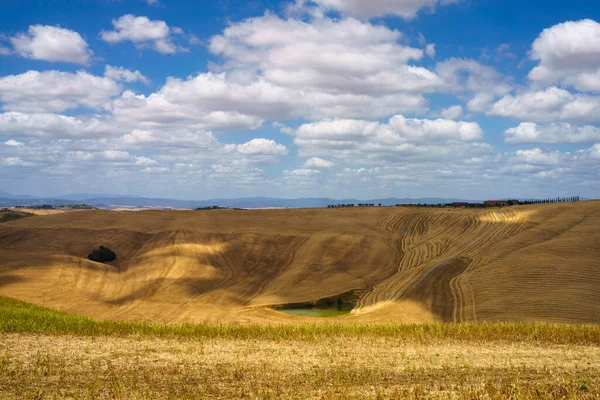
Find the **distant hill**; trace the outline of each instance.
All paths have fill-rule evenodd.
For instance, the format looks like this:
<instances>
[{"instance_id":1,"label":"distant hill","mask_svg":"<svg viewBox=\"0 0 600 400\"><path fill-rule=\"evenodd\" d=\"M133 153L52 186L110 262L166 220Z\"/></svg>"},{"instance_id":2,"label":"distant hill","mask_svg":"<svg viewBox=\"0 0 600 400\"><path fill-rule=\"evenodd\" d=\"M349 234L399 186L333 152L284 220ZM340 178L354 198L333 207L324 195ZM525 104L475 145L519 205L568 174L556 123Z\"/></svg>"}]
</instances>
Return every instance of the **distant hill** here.
<instances>
[{"instance_id":1,"label":"distant hill","mask_svg":"<svg viewBox=\"0 0 600 400\"><path fill-rule=\"evenodd\" d=\"M0 191L0 200L1 198L16 199L33 199L37 198L35 196L25 195L13 195L9 193L2 191Z\"/></svg>"},{"instance_id":2,"label":"distant hill","mask_svg":"<svg viewBox=\"0 0 600 400\"><path fill-rule=\"evenodd\" d=\"M79 203L84 203L101 208L114 208L119 206L130 207L158 207L187 208L191 209L204 207L215 206L230 208L317 208L335 204L355 204L364 203L387 206L403 203L416 203L431 204L446 203L456 201L464 201L479 202L475 200L469 200L449 198L388 198L360 200L356 199L308 198L287 199L263 197L257 197L226 199L192 200L181 200L165 198L147 198L136 196L131 196L108 194L101 194L79 193L46 198L24 195L15 195L5 192L0 192L0 206L33 205L47 204L52 205L69 205Z\"/></svg>"},{"instance_id":3,"label":"distant hill","mask_svg":"<svg viewBox=\"0 0 600 400\"><path fill-rule=\"evenodd\" d=\"M112 198L116 199L123 198L142 198L138 196L125 195L107 194L101 194L79 193L70 194L57 196L53 197L55 199L65 200L82 201L95 198Z\"/></svg>"},{"instance_id":4,"label":"distant hill","mask_svg":"<svg viewBox=\"0 0 600 400\"><path fill-rule=\"evenodd\" d=\"M385 206L395 205L401 203L417 203L434 204L451 202L456 201L468 201L460 199L430 198L411 199L405 198L367 199L368 200L348 199L314 198L309 198L287 199L260 197L229 199L215 199L195 201L196 200L181 200L158 198L124 197L93 197L95 198L77 199L90 205L109 208L116 206L143 207L163 207L186 208L196 208L212 206L217 206L231 208L316 208L334 204L358 204L360 203L381 204Z\"/></svg>"},{"instance_id":5,"label":"distant hill","mask_svg":"<svg viewBox=\"0 0 600 400\"><path fill-rule=\"evenodd\" d=\"M0 192L0 206L33 205L47 204L52 205L71 205L79 203L83 203L100 208L133 207L182 208L191 209L214 206L229 208L318 208L338 204L356 204L363 203L387 206L406 203L433 204L442 204L454 202L470 202L477 203L481 200L474 200L451 198L437 198L433 197L421 198L390 198L358 199L306 198L287 199L266 197L256 197L225 199L193 200L183 200L164 198L149 198L134 196L107 194L99 194L79 193L46 198L23 195L19 196L4 192Z\"/></svg>"}]
</instances>

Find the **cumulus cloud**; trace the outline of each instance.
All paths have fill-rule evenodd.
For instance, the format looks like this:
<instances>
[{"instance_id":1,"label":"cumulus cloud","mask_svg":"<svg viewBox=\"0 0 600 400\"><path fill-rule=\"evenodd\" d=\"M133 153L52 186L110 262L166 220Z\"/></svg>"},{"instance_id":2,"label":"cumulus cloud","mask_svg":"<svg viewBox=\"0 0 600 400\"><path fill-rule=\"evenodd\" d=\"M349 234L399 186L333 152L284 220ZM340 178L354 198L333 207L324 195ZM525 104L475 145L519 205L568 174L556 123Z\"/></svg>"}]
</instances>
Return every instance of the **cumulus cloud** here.
<instances>
[{"instance_id":1,"label":"cumulus cloud","mask_svg":"<svg viewBox=\"0 0 600 400\"><path fill-rule=\"evenodd\" d=\"M439 119L435 120L405 118L401 115L396 115L390 119L387 124L376 122L357 120L336 120L317 122L300 126L296 133L296 138L311 139L315 138L328 140L351 141L367 137L391 144L399 144L407 142L415 142L427 140L441 140L474 141L482 139L483 132L477 123Z\"/></svg>"},{"instance_id":2,"label":"cumulus cloud","mask_svg":"<svg viewBox=\"0 0 600 400\"><path fill-rule=\"evenodd\" d=\"M163 54L173 54L178 52L188 50L174 44L172 38L172 34L177 34L181 32L179 28L170 28L165 21L155 20L151 20L147 17L128 14L112 21L114 30L110 31L101 31L100 36L104 41L111 43L118 43L124 41L131 41L139 48L144 48L149 47Z\"/></svg>"},{"instance_id":3,"label":"cumulus cloud","mask_svg":"<svg viewBox=\"0 0 600 400\"><path fill-rule=\"evenodd\" d=\"M117 67L106 65L105 70L104 76L115 81L120 81L129 83L138 81L146 84L150 84L148 78L144 76L141 72L137 70L133 71L127 69L123 67Z\"/></svg>"},{"instance_id":4,"label":"cumulus cloud","mask_svg":"<svg viewBox=\"0 0 600 400\"><path fill-rule=\"evenodd\" d=\"M477 123L443 120L411 119L398 115L391 118L387 124L374 121L356 120L335 120L323 121L301 125L296 131L294 143L300 148L299 156L317 157L326 156L339 159L341 163L353 163L357 161L366 164L377 164L381 165L394 164L409 160L416 162L439 161L445 159L463 157L467 159L491 152L491 146L481 142L483 132Z\"/></svg>"},{"instance_id":5,"label":"cumulus cloud","mask_svg":"<svg viewBox=\"0 0 600 400\"><path fill-rule=\"evenodd\" d=\"M8 167L17 167L22 166L27 167L36 166L36 164L35 163L22 160L20 157L9 157L5 158L0 158L0 165Z\"/></svg>"},{"instance_id":6,"label":"cumulus cloud","mask_svg":"<svg viewBox=\"0 0 600 400\"><path fill-rule=\"evenodd\" d=\"M392 15L407 19L411 19L415 17L419 11L425 8L430 10L434 10L436 6L455 3L459 0L372 0L368 1L362 0L312 0L320 8L326 11L336 11L345 16L350 16L365 19L376 17ZM307 3L304 1L300 0L299 3Z\"/></svg>"},{"instance_id":7,"label":"cumulus cloud","mask_svg":"<svg viewBox=\"0 0 600 400\"><path fill-rule=\"evenodd\" d=\"M600 92L600 23L589 19L578 21L568 21L545 29L534 42L530 54L531 59L539 61L539 65L531 70L529 77L532 81L543 84L558 84L566 86L571 86L581 91Z\"/></svg>"},{"instance_id":8,"label":"cumulus cloud","mask_svg":"<svg viewBox=\"0 0 600 400\"><path fill-rule=\"evenodd\" d=\"M454 105L449 107L442 110L441 109L440 115L442 118L449 119L458 119L462 117L463 115L463 109L461 105Z\"/></svg>"},{"instance_id":9,"label":"cumulus cloud","mask_svg":"<svg viewBox=\"0 0 600 400\"><path fill-rule=\"evenodd\" d=\"M313 169L301 168L303 169L289 170L285 170L284 173L285 175L296 176L304 177L317 175L321 173L321 171Z\"/></svg>"},{"instance_id":10,"label":"cumulus cloud","mask_svg":"<svg viewBox=\"0 0 600 400\"><path fill-rule=\"evenodd\" d=\"M335 164L334 162L320 158L316 157L314 157L309 159L304 163L304 167L308 168L312 167L317 168L332 168Z\"/></svg>"},{"instance_id":11,"label":"cumulus cloud","mask_svg":"<svg viewBox=\"0 0 600 400\"><path fill-rule=\"evenodd\" d=\"M281 87L260 79L240 83L232 79L226 74L203 73L185 80L171 78L156 92L146 96L127 91L112 102L111 110L113 115L120 123L145 129L161 127L195 129L255 129L262 125L265 120L284 120L302 117L314 119L326 117L341 117L356 116L369 118L390 115L399 109L409 112L421 112L426 106L425 99L421 96L400 94L374 98L364 95L315 93Z\"/></svg>"},{"instance_id":12,"label":"cumulus cloud","mask_svg":"<svg viewBox=\"0 0 600 400\"><path fill-rule=\"evenodd\" d=\"M265 118L284 118L294 111L290 94L264 82L257 82L247 85L236 84L227 80L225 75L206 73L184 80L168 78L166 84L156 92L146 96L127 91L120 97L112 102L111 110L116 120L121 123L143 129L168 128L179 128L200 130L221 129L254 129L260 126Z\"/></svg>"},{"instance_id":13,"label":"cumulus cloud","mask_svg":"<svg viewBox=\"0 0 600 400\"><path fill-rule=\"evenodd\" d=\"M492 67L484 65L472 59L451 58L437 64L436 71L440 78L442 79L447 90L458 93L467 91L479 94L480 93L493 96L506 94L512 90L512 85L509 78L505 76Z\"/></svg>"},{"instance_id":14,"label":"cumulus cloud","mask_svg":"<svg viewBox=\"0 0 600 400\"><path fill-rule=\"evenodd\" d=\"M241 154L248 155L284 155L288 153L288 149L283 145L277 143L273 140L262 138L255 138L247 142L242 144L234 145L230 145L226 148L235 148L235 150Z\"/></svg>"},{"instance_id":15,"label":"cumulus cloud","mask_svg":"<svg viewBox=\"0 0 600 400\"><path fill-rule=\"evenodd\" d=\"M50 113L30 113L8 112L6 113L0 113L0 133L14 137L60 138L88 137L100 136L104 137L113 135L121 130L108 124L96 116L86 116L74 117Z\"/></svg>"},{"instance_id":16,"label":"cumulus cloud","mask_svg":"<svg viewBox=\"0 0 600 400\"><path fill-rule=\"evenodd\" d=\"M98 109L112 97L118 95L121 91L121 86L113 80L106 77L99 77L80 70L75 73L63 72L54 70L41 72L32 70L18 75L9 75L0 78L0 101L4 110L29 112L57 112L80 107Z\"/></svg>"},{"instance_id":17,"label":"cumulus cloud","mask_svg":"<svg viewBox=\"0 0 600 400\"><path fill-rule=\"evenodd\" d=\"M436 74L424 68L408 64L412 60L420 60L423 56L423 50L399 44L402 33L380 25L374 25L353 19L336 20L321 18L307 22L291 19L284 20L270 13L262 17L252 18L229 26L222 34L212 38L209 47L211 52L224 58L224 67L230 70L238 69L256 71L269 82L280 86L313 90L329 94L342 93L365 94L388 94L403 91L431 91L441 86L442 82Z\"/></svg>"},{"instance_id":18,"label":"cumulus cloud","mask_svg":"<svg viewBox=\"0 0 600 400\"><path fill-rule=\"evenodd\" d=\"M528 164L539 165L557 165L560 161L561 156L561 152L557 150L555 151L545 151L539 148L535 148L533 149L521 150L517 150L514 154L515 159Z\"/></svg>"},{"instance_id":19,"label":"cumulus cloud","mask_svg":"<svg viewBox=\"0 0 600 400\"><path fill-rule=\"evenodd\" d=\"M219 144L211 131L192 131L185 129L166 129L154 130L134 129L129 133L125 134L117 143L126 148L161 148L165 149L174 148L182 149L186 148L203 149L219 148Z\"/></svg>"},{"instance_id":20,"label":"cumulus cloud","mask_svg":"<svg viewBox=\"0 0 600 400\"><path fill-rule=\"evenodd\" d=\"M567 123L554 123L547 125L540 125L530 122L520 123L518 127L507 129L504 134L506 142L513 144L540 143L572 143L576 144L583 143L595 143L600 142L600 128L593 126L577 126Z\"/></svg>"},{"instance_id":21,"label":"cumulus cloud","mask_svg":"<svg viewBox=\"0 0 600 400\"><path fill-rule=\"evenodd\" d=\"M514 95L506 95L490 106L486 114L540 122L549 122L562 121L580 123L595 123L600 121L600 97L581 94L573 94L566 90L556 87L551 87L540 91L527 91Z\"/></svg>"},{"instance_id":22,"label":"cumulus cloud","mask_svg":"<svg viewBox=\"0 0 600 400\"><path fill-rule=\"evenodd\" d=\"M24 145L24 143L16 141L17 140L9 140L4 143L4 144L8 146L20 146Z\"/></svg>"},{"instance_id":23,"label":"cumulus cloud","mask_svg":"<svg viewBox=\"0 0 600 400\"><path fill-rule=\"evenodd\" d=\"M15 52L22 57L53 62L66 62L83 65L89 65L93 52L89 49L88 44L79 33L71 30L53 26L39 25L31 25L26 33L20 33L14 36L9 39L14 48Z\"/></svg>"}]
</instances>

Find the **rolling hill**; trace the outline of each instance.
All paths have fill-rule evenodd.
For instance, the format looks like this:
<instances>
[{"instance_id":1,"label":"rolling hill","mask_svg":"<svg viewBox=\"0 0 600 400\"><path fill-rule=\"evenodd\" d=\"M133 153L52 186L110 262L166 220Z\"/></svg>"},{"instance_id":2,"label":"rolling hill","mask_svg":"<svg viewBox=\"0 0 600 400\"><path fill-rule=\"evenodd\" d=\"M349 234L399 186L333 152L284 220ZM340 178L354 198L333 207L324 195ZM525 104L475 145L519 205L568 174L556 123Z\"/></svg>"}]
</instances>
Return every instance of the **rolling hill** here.
<instances>
[{"instance_id":1,"label":"rolling hill","mask_svg":"<svg viewBox=\"0 0 600 400\"><path fill-rule=\"evenodd\" d=\"M371 208L329 209L161 211L122 212L93 210L34 217L0 224L0 294L61 310L106 319L170 322L271 323L303 322L472 321L507 321L600 322L600 201L581 202L480 210L379 207ZM272 310L269 306L312 301L351 291L360 294L356 307L349 316L318 320L291 316ZM88 261L87 254L98 245L106 245L118 253L118 260L109 265Z\"/></svg>"}]
</instances>

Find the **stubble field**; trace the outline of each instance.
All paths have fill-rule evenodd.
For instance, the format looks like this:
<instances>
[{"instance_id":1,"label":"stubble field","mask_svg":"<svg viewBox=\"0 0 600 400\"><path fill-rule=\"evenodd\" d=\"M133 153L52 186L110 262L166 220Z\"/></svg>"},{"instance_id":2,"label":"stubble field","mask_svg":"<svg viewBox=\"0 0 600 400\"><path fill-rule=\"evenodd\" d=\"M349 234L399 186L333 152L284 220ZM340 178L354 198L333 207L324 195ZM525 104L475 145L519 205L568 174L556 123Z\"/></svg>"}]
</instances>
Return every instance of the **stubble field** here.
<instances>
[{"instance_id":1,"label":"stubble field","mask_svg":"<svg viewBox=\"0 0 600 400\"><path fill-rule=\"evenodd\" d=\"M0 224L0 294L52 308L103 319L166 322L261 323L296 323L304 320L271 310L268 306L312 301L353 291L361 295L351 315L334 319L343 322L531 321L587 323L600 322L600 201L476 210L463 209L385 208L274 210L247 211L241 210L119 212L94 210L32 217ZM87 254L98 245L105 245L117 252L118 260L110 265L88 261Z\"/></svg>"}]
</instances>

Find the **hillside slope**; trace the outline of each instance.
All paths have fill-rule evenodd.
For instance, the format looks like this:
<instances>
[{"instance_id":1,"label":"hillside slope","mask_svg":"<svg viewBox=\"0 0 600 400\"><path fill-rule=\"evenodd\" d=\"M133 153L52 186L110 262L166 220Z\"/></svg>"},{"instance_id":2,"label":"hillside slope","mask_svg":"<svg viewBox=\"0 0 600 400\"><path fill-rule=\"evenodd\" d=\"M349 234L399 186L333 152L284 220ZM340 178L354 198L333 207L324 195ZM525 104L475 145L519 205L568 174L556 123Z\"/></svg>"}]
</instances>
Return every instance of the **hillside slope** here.
<instances>
[{"instance_id":1,"label":"hillside slope","mask_svg":"<svg viewBox=\"0 0 600 400\"><path fill-rule=\"evenodd\" d=\"M0 224L0 294L62 310L106 319L181 322L288 322L316 320L282 314L264 306L315 300L354 290L364 293L352 315L320 322L442 321L509 320L579 322L600 322L600 201L581 202L487 210L398 208L322 209L238 211L233 210L116 212L95 210L34 217ZM117 252L119 259L110 265L87 261L87 254L98 245L106 245Z\"/></svg>"}]
</instances>

